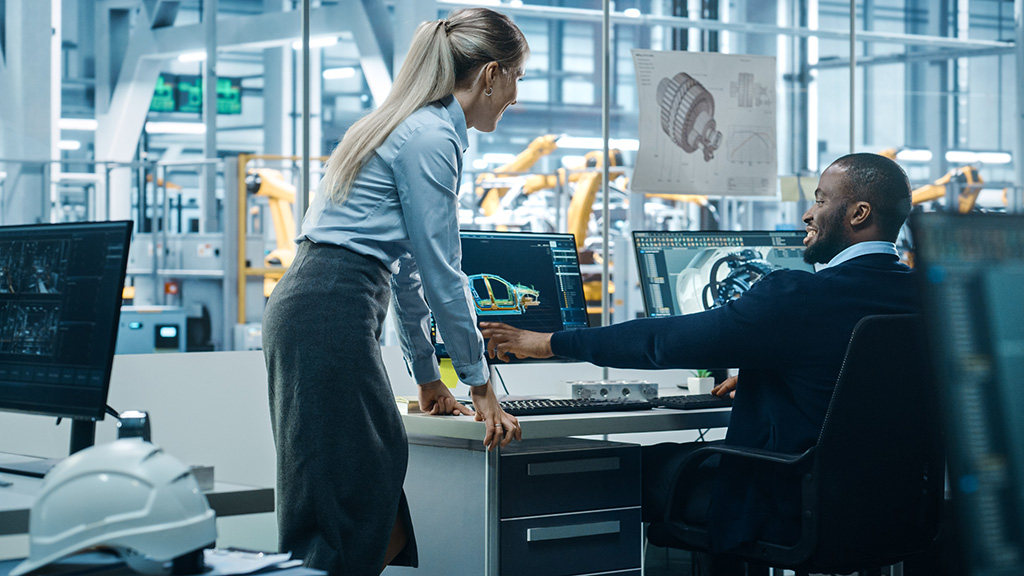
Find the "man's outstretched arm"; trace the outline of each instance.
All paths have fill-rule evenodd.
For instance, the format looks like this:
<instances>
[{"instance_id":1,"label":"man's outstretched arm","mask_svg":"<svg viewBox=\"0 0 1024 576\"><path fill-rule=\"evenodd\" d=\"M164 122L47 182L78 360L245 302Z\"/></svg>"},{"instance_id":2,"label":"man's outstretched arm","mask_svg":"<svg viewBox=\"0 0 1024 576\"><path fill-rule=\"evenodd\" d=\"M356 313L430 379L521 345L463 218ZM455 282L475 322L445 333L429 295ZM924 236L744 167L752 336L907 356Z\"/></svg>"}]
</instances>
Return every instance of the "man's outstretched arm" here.
<instances>
[{"instance_id":1,"label":"man's outstretched arm","mask_svg":"<svg viewBox=\"0 0 1024 576\"><path fill-rule=\"evenodd\" d=\"M503 361L509 361L509 353L518 358L548 358L553 356L550 342L551 338L551 333L534 332L520 329L502 323L488 322L480 322L479 327L484 338L488 339L487 352L490 358L497 358Z\"/></svg>"}]
</instances>

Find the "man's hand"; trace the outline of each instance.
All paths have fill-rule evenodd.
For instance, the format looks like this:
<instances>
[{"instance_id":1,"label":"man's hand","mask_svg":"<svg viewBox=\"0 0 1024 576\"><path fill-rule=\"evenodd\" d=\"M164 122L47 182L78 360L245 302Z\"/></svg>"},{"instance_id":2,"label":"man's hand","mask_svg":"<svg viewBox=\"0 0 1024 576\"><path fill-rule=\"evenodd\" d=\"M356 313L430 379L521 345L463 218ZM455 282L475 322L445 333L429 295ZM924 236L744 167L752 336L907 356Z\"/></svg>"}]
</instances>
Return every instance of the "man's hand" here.
<instances>
[{"instance_id":1,"label":"man's hand","mask_svg":"<svg viewBox=\"0 0 1024 576\"><path fill-rule=\"evenodd\" d=\"M735 392L738 381L738 376L732 376L723 381L723 382L712 389L711 393L717 396L723 396L727 395L731 398L735 398Z\"/></svg>"},{"instance_id":2,"label":"man's hand","mask_svg":"<svg viewBox=\"0 0 1024 576\"><path fill-rule=\"evenodd\" d=\"M518 358L548 358L553 356L550 343L551 333L541 333L518 329L502 323L480 322L479 325L482 335L489 340L487 347L487 351L490 358L497 358L505 362L509 361L508 355L511 354Z\"/></svg>"},{"instance_id":3,"label":"man's hand","mask_svg":"<svg viewBox=\"0 0 1024 576\"><path fill-rule=\"evenodd\" d=\"M440 379L417 386L420 409L430 415L456 415L460 414L473 415L473 411L457 401Z\"/></svg>"},{"instance_id":4,"label":"man's hand","mask_svg":"<svg viewBox=\"0 0 1024 576\"><path fill-rule=\"evenodd\" d=\"M470 393L476 413L475 420L484 422L485 428L484 444L490 451L499 446L506 447L513 439L522 441L522 432L517 419L502 410L489 382L483 385L470 387Z\"/></svg>"}]
</instances>

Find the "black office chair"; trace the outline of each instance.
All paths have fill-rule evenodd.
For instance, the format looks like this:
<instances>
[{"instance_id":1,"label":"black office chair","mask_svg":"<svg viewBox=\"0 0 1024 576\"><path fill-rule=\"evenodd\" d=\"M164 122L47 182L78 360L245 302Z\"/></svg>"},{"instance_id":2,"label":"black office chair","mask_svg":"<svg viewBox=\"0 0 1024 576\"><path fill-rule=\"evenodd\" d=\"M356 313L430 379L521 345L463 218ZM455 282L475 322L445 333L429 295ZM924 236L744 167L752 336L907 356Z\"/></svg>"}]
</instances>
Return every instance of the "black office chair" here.
<instances>
[{"instance_id":1,"label":"black office chair","mask_svg":"<svg viewBox=\"0 0 1024 576\"><path fill-rule=\"evenodd\" d=\"M791 546L762 542L750 542L727 553L751 564L789 569L801 573L842 573L876 571L925 550L937 538L944 487L944 458L936 388L929 376L919 315L880 315L863 318L854 329L817 444L802 454L785 454L727 446L699 448L682 465L683 471L673 493L685 498L686 480L703 460L715 454L782 467L801 479L802 523L799 540ZM707 552L710 542L705 527L689 525L672 515L670 502L664 522L649 525L648 540L658 546Z\"/></svg>"}]
</instances>

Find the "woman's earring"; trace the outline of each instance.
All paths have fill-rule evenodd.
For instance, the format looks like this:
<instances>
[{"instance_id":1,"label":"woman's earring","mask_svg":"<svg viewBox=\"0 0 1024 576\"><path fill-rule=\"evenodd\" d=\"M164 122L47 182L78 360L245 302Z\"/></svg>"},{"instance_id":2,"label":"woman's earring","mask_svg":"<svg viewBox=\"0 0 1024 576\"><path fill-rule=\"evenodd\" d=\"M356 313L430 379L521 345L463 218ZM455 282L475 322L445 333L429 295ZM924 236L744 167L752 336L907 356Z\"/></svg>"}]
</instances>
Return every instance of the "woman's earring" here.
<instances>
[{"instance_id":1,"label":"woman's earring","mask_svg":"<svg viewBox=\"0 0 1024 576\"><path fill-rule=\"evenodd\" d=\"M484 94L486 97L490 97L492 95L493 91L491 87L488 87L484 92Z\"/></svg>"}]
</instances>

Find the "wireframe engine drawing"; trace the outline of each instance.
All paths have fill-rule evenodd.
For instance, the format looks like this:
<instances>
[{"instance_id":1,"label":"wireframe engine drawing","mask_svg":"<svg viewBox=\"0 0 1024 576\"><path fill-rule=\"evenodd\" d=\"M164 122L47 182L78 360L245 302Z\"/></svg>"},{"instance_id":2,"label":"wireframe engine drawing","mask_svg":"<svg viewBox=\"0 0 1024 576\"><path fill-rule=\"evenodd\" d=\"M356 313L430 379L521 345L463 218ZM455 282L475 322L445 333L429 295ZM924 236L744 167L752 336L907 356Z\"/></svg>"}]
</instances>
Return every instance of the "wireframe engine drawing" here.
<instances>
[{"instance_id":1,"label":"wireframe engine drawing","mask_svg":"<svg viewBox=\"0 0 1024 576\"><path fill-rule=\"evenodd\" d=\"M689 313L716 308L738 298L758 281L771 272L783 268L770 262L757 250L750 248L744 248L723 253L721 249L709 248L694 258L692 262L677 275L676 296L677 304L682 313ZM722 278L723 268L729 269Z\"/></svg>"},{"instance_id":2,"label":"wireframe engine drawing","mask_svg":"<svg viewBox=\"0 0 1024 576\"><path fill-rule=\"evenodd\" d=\"M478 315L515 314L524 314L528 307L540 304L539 292L533 288L518 284L514 285L499 276L488 274L476 274L468 277L470 288Z\"/></svg>"},{"instance_id":3,"label":"wireframe engine drawing","mask_svg":"<svg viewBox=\"0 0 1024 576\"><path fill-rule=\"evenodd\" d=\"M671 138L673 142L689 154L701 148L705 162L711 160L722 139L722 133L718 131L714 117L715 107L714 97L702 84L686 73L681 72L670 78L664 77L658 85L657 94L661 112L660 116L662 129Z\"/></svg>"}]
</instances>

